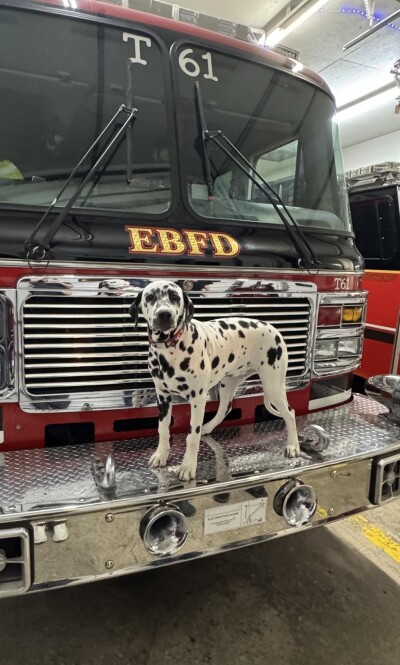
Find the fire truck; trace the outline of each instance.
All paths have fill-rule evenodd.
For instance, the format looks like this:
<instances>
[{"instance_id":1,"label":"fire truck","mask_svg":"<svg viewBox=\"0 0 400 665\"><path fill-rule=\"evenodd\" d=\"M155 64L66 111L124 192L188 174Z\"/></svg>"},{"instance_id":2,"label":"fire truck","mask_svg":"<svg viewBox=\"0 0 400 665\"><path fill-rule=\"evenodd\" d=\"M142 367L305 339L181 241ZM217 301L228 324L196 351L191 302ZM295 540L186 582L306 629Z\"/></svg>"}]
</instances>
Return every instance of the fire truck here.
<instances>
[{"instance_id":1,"label":"fire truck","mask_svg":"<svg viewBox=\"0 0 400 665\"><path fill-rule=\"evenodd\" d=\"M385 162L347 172L351 213L357 245L365 260L365 272L363 286L369 293L362 363L355 374L363 380L378 373L399 374L400 368L400 224L399 208L400 163L392 162Z\"/></svg>"},{"instance_id":2,"label":"fire truck","mask_svg":"<svg viewBox=\"0 0 400 665\"><path fill-rule=\"evenodd\" d=\"M400 495L400 434L396 382L370 385L376 400L352 393L352 376L361 361L366 307L362 258L354 242L333 97L325 82L293 57L264 48L260 31L159 2L103 3L92 0L0 0L0 321L0 596L16 595L82 583L185 561L253 544L343 518ZM238 389L230 413L220 428L201 440L197 479L183 483L176 474L189 426L188 404L178 398L173 404L172 452L167 467L153 470L147 463L157 444L158 407L147 363L148 337L143 318L136 328L128 310L139 291L154 279L172 279L190 296L198 320L244 315L273 323L283 335L289 351L288 399L295 411L302 449L300 458L285 459L283 421L266 416L259 377L251 376ZM215 415L219 391L210 392L205 419Z\"/></svg>"}]
</instances>

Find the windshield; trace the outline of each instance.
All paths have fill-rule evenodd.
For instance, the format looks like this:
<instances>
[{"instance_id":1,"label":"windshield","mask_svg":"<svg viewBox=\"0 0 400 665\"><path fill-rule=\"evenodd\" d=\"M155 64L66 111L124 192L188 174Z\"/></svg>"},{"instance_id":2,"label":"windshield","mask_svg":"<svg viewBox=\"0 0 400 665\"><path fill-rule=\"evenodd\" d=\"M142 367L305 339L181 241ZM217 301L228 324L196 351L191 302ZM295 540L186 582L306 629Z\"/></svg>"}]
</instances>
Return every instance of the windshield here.
<instances>
[{"instance_id":1,"label":"windshield","mask_svg":"<svg viewBox=\"0 0 400 665\"><path fill-rule=\"evenodd\" d=\"M300 225L340 230L350 230L347 195L337 127L333 121L335 106L329 96L303 80L259 64L191 45L184 45L177 51L179 129L181 158L189 204L201 217L245 220L256 222L282 224L277 212L262 192L221 150L210 144L209 154L213 184L213 195L209 196L205 175L204 152L200 138L199 116L196 112L195 80L200 82L206 126L211 132L221 130L275 190Z\"/></svg>"},{"instance_id":2,"label":"windshield","mask_svg":"<svg viewBox=\"0 0 400 665\"><path fill-rule=\"evenodd\" d=\"M127 130L95 175L82 191L75 205L87 209L115 209L153 215L167 211L171 201L169 132L166 111L164 66L166 57L154 40L140 31L125 32L121 29L55 16L2 8L0 12L0 86L1 94L0 117L2 130L0 134L0 202L47 206L53 201L75 166L121 105L127 103L130 85L133 84L133 102L138 110L135 128ZM65 205L98 157L107 140L118 131L124 119L119 117L102 143L93 150L59 200L58 206Z\"/></svg>"}]
</instances>

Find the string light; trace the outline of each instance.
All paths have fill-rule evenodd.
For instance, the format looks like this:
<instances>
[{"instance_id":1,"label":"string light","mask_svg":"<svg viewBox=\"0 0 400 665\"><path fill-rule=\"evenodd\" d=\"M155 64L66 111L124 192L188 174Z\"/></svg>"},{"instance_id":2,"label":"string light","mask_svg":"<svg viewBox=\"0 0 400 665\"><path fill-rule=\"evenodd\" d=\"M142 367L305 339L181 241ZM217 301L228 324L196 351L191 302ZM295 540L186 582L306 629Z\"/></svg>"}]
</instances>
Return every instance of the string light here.
<instances>
[{"instance_id":1,"label":"string light","mask_svg":"<svg viewBox=\"0 0 400 665\"><path fill-rule=\"evenodd\" d=\"M366 18L370 18L365 11L355 8L345 6L341 8L341 13L352 14L356 14L362 16ZM379 22L384 16L376 13L371 17L374 22ZM400 31L400 27L393 23L388 23L387 26L393 29Z\"/></svg>"}]
</instances>

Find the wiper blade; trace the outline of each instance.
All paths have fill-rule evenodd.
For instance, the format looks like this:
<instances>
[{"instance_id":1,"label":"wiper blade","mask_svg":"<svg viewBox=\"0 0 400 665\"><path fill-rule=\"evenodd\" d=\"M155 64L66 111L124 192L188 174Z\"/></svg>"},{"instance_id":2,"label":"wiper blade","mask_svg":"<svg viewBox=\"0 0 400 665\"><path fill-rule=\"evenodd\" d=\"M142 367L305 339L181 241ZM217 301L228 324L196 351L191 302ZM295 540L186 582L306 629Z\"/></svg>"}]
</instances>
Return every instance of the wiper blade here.
<instances>
[{"instance_id":1,"label":"wiper blade","mask_svg":"<svg viewBox=\"0 0 400 665\"><path fill-rule=\"evenodd\" d=\"M211 164L208 147L209 141L213 143L251 180L270 202L281 220L299 256L299 266L307 268L317 268L320 263L303 232L279 195L221 130L209 131L205 120L204 107L199 82L195 82L195 86L199 121L201 129L201 135L206 181L209 199L213 197L213 180L211 174Z\"/></svg>"},{"instance_id":2,"label":"wiper blade","mask_svg":"<svg viewBox=\"0 0 400 665\"><path fill-rule=\"evenodd\" d=\"M55 198L45 212L35 227L25 243L25 255L28 260L40 261L45 259L50 249L52 240L81 193L85 186L99 166L101 162L118 140L129 125L135 122L137 114L137 109L122 104L74 168L66 181ZM47 219L80 168L90 154L116 120L121 113L127 114L127 118L107 142L95 162L65 206L49 226L40 241L37 240L38 233L45 223Z\"/></svg>"}]
</instances>

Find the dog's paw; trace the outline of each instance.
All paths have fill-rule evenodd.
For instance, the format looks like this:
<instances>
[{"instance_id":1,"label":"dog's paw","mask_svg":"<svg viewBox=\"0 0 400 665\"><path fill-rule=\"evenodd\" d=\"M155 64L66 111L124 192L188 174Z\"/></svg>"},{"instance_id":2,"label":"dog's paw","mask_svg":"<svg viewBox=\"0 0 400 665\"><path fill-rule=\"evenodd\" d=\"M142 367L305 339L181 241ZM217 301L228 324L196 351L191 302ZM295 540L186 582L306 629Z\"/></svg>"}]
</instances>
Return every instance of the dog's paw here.
<instances>
[{"instance_id":1,"label":"dog's paw","mask_svg":"<svg viewBox=\"0 0 400 665\"><path fill-rule=\"evenodd\" d=\"M196 474L197 460L193 460L185 455L182 462L178 472L178 476L180 480L188 481L194 479Z\"/></svg>"},{"instance_id":2,"label":"dog's paw","mask_svg":"<svg viewBox=\"0 0 400 665\"><path fill-rule=\"evenodd\" d=\"M289 458L299 457L300 453L300 448L298 444L291 444L287 446L285 450L285 456Z\"/></svg>"},{"instance_id":3,"label":"dog's paw","mask_svg":"<svg viewBox=\"0 0 400 665\"><path fill-rule=\"evenodd\" d=\"M169 453L169 450L165 451L158 451L158 450L150 457L149 462L149 466L155 468L167 466L166 465Z\"/></svg>"}]
</instances>

